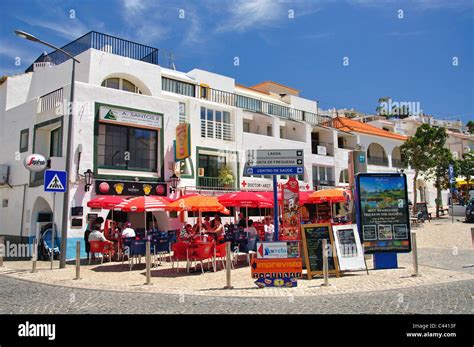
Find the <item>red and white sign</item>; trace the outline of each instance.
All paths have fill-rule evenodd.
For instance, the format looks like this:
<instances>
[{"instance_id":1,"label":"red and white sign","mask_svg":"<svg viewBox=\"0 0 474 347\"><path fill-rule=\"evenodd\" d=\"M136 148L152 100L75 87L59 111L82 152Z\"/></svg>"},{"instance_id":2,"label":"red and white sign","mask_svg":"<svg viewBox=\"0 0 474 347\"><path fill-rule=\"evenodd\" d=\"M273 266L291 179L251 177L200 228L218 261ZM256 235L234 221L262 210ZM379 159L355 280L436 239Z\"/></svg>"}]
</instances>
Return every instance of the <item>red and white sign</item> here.
<instances>
[{"instance_id":1,"label":"red and white sign","mask_svg":"<svg viewBox=\"0 0 474 347\"><path fill-rule=\"evenodd\" d=\"M42 155L38 154L31 154L25 158L24 163L25 168L33 172L40 172L45 170L47 166L47 162L46 158Z\"/></svg>"},{"instance_id":2,"label":"red and white sign","mask_svg":"<svg viewBox=\"0 0 474 347\"><path fill-rule=\"evenodd\" d=\"M283 213L282 220L283 222L280 231L279 240L300 240L300 215L299 192L299 186L298 182L294 177L290 177L287 183L282 185L283 199Z\"/></svg>"}]
</instances>

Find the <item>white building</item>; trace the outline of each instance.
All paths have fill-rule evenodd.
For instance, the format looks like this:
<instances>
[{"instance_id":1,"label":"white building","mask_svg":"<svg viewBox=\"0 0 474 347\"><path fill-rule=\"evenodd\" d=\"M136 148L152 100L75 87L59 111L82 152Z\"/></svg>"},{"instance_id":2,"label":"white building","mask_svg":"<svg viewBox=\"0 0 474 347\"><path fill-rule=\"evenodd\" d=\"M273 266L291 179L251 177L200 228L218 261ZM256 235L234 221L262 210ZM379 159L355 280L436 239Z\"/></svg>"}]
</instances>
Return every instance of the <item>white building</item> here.
<instances>
[{"instance_id":1,"label":"white building","mask_svg":"<svg viewBox=\"0 0 474 347\"><path fill-rule=\"evenodd\" d=\"M359 145L368 151L369 172L396 172L401 165L398 149L405 137L355 121L318 115L318 102L300 97L298 90L270 81L247 87L237 84L233 78L197 69L185 73L159 67L157 49L91 31L63 48L77 57L73 113L71 158L68 182L70 197L68 212L68 259L73 255L74 240L82 238L89 214L94 213L105 218L110 211L89 209L86 205L89 200L101 194L169 194L167 183L174 172L180 176L180 190L217 194L225 190L242 189L271 190L271 177L248 177L243 173L245 149L305 149L305 174L298 177L301 189L309 190L348 185L347 168L348 152ZM9 183L0 187L0 224L4 235L13 240L36 237L38 222L47 220L53 209L52 194L43 191L43 174L31 174L23 167L23 159L30 154L39 153L50 159L52 169L64 170L69 97L71 88L70 80L72 63L57 51L46 56L42 56L23 74L2 79L0 86L0 163L9 167ZM190 157L181 161L175 160L176 127L184 121L190 124ZM174 229L177 221L163 212L155 212L161 229ZM94 185L86 192L83 173L89 169L94 173ZM225 167L231 171L235 181L223 183L218 174ZM54 220L60 228L62 218L61 208L56 208ZM141 225L143 217L126 216L137 226ZM82 215L72 216L72 207L83 207ZM56 194L56 207L63 206L63 194ZM410 182L411 170L405 169Z\"/></svg>"}]
</instances>

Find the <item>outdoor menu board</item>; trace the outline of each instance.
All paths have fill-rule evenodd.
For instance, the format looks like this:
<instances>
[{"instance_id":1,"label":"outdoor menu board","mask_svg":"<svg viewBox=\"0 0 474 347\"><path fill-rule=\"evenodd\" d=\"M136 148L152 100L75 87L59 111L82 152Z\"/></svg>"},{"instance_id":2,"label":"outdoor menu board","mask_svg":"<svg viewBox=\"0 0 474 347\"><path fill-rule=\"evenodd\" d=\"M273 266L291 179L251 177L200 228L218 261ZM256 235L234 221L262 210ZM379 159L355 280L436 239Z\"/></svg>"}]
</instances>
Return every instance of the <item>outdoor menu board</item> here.
<instances>
[{"instance_id":1,"label":"outdoor menu board","mask_svg":"<svg viewBox=\"0 0 474 347\"><path fill-rule=\"evenodd\" d=\"M336 252L334 252L334 240L333 238L331 224L327 223L320 224L306 224L301 226L302 232L303 250L307 273L307 278L310 279L315 275L323 275L323 255L322 240L326 238L329 249L328 260L328 265L329 273L339 275L339 266Z\"/></svg>"},{"instance_id":2,"label":"outdoor menu board","mask_svg":"<svg viewBox=\"0 0 474 347\"><path fill-rule=\"evenodd\" d=\"M368 254L388 252L388 253L399 252L411 252L410 227L406 176L402 173L382 173L378 174L372 173L360 173L356 177L357 214L356 212L359 229L362 233L362 239L365 253Z\"/></svg>"},{"instance_id":3,"label":"outdoor menu board","mask_svg":"<svg viewBox=\"0 0 474 347\"><path fill-rule=\"evenodd\" d=\"M342 225L335 225L332 227L334 236L334 241L340 269L341 271L352 270L362 270L366 268L361 242L356 224L346 224Z\"/></svg>"},{"instance_id":4,"label":"outdoor menu board","mask_svg":"<svg viewBox=\"0 0 474 347\"><path fill-rule=\"evenodd\" d=\"M423 218L426 222L427 219L428 221L430 220L430 216L428 212L427 203L423 202L419 203L416 203L416 211L421 211L423 216Z\"/></svg>"}]
</instances>

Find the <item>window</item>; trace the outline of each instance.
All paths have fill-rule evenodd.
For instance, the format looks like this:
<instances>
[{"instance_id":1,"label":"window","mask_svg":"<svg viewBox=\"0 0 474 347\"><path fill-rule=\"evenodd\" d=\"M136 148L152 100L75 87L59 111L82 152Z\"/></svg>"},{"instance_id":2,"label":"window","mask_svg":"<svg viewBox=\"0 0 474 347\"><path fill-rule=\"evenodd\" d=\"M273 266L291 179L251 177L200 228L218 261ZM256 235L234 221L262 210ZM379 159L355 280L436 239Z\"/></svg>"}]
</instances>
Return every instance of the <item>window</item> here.
<instances>
[{"instance_id":1,"label":"window","mask_svg":"<svg viewBox=\"0 0 474 347\"><path fill-rule=\"evenodd\" d=\"M186 115L186 104L182 102L179 102L179 123L187 123L188 121L188 119Z\"/></svg>"},{"instance_id":2,"label":"window","mask_svg":"<svg viewBox=\"0 0 474 347\"><path fill-rule=\"evenodd\" d=\"M267 136L273 136L272 125L268 125L267 128Z\"/></svg>"},{"instance_id":3,"label":"window","mask_svg":"<svg viewBox=\"0 0 474 347\"><path fill-rule=\"evenodd\" d=\"M25 130L21 130L20 135L20 150L19 148L20 153L28 151L29 143L29 129L23 129Z\"/></svg>"},{"instance_id":4,"label":"window","mask_svg":"<svg viewBox=\"0 0 474 347\"><path fill-rule=\"evenodd\" d=\"M109 88L121 90L134 93L143 94L140 90L136 85L129 81L125 79L119 78L110 78L105 80L104 80L101 85L101 86Z\"/></svg>"},{"instance_id":5,"label":"window","mask_svg":"<svg viewBox=\"0 0 474 347\"><path fill-rule=\"evenodd\" d=\"M349 183L349 174L348 169L343 169L345 170L341 170L339 179L339 183Z\"/></svg>"},{"instance_id":6,"label":"window","mask_svg":"<svg viewBox=\"0 0 474 347\"><path fill-rule=\"evenodd\" d=\"M200 88L200 94L201 98L206 99L208 98L208 95L209 87L204 85L201 85Z\"/></svg>"},{"instance_id":7,"label":"window","mask_svg":"<svg viewBox=\"0 0 474 347\"><path fill-rule=\"evenodd\" d=\"M236 95L236 105L237 107L257 112L262 112L262 102L259 100L252 98L240 95Z\"/></svg>"},{"instance_id":8,"label":"window","mask_svg":"<svg viewBox=\"0 0 474 347\"><path fill-rule=\"evenodd\" d=\"M331 167L317 166L313 166L313 173L312 171L313 179L313 185L315 186L322 185L326 185L330 186L334 185L334 169Z\"/></svg>"},{"instance_id":9,"label":"window","mask_svg":"<svg viewBox=\"0 0 474 347\"><path fill-rule=\"evenodd\" d=\"M234 131L233 127L230 123L230 113L226 111L215 110L201 107L201 137L221 139L229 141L234 141Z\"/></svg>"},{"instance_id":10,"label":"window","mask_svg":"<svg viewBox=\"0 0 474 347\"><path fill-rule=\"evenodd\" d=\"M62 129L61 127L51 131L50 138L50 157L61 157L61 151L62 145L61 147L62 133Z\"/></svg>"},{"instance_id":11,"label":"window","mask_svg":"<svg viewBox=\"0 0 474 347\"><path fill-rule=\"evenodd\" d=\"M107 168L149 171L157 171L157 151L158 135L157 131L109 124L99 124L98 150L98 166Z\"/></svg>"},{"instance_id":12,"label":"window","mask_svg":"<svg viewBox=\"0 0 474 347\"><path fill-rule=\"evenodd\" d=\"M188 96L195 97L195 85L193 84L180 81L171 79L170 78L162 77L162 90Z\"/></svg>"},{"instance_id":13,"label":"window","mask_svg":"<svg viewBox=\"0 0 474 347\"><path fill-rule=\"evenodd\" d=\"M221 169L226 166L226 157L222 157L214 155L199 154L199 168L204 169L204 177L218 177Z\"/></svg>"},{"instance_id":14,"label":"window","mask_svg":"<svg viewBox=\"0 0 474 347\"><path fill-rule=\"evenodd\" d=\"M250 123L247 121L243 121L243 132L250 133Z\"/></svg>"}]
</instances>

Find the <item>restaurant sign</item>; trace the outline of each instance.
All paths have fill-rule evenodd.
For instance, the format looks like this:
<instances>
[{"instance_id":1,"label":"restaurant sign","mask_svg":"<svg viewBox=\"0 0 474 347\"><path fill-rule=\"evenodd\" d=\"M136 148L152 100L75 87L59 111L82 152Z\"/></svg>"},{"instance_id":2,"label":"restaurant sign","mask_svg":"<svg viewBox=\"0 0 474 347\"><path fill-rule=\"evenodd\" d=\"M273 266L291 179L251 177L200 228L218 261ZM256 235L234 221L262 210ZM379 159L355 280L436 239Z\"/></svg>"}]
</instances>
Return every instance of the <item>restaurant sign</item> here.
<instances>
[{"instance_id":1,"label":"restaurant sign","mask_svg":"<svg viewBox=\"0 0 474 347\"><path fill-rule=\"evenodd\" d=\"M299 188L298 181L294 177L290 177L287 183L282 184L283 199L282 220L282 226L281 224L279 239L282 240L300 240L300 221L301 217L300 213L299 192Z\"/></svg>"},{"instance_id":2,"label":"restaurant sign","mask_svg":"<svg viewBox=\"0 0 474 347\"><path fill-rule=\"evenodd\" d=\"M133 125L141 127L156 128L162 128L162 115L160 114L149 113L145 112L132 110L128 110L106 106L101 106L99 110L99 121L109 122L126 125Z\"/></svg>"},{"instance_id":3,"label":"restaurant sign","mask_svg":"<svg viewBox=\"0 0 474 347\"><path fill-rule=\"evenodd\" d=\"M190 123L180 123L176 128L175 156L176 161L185 159L191 156L191 144Z\"/></svg>"},{"instance_id":4,"label":"restaurant sign","mask_svg":"<svg viewBox=\"0 0 474 347\"><path fill-rule=\"evenodd\" d=\"M146 196L150 195L165 196L167 195L167 187L166 183L139 182L129 181L121 181L99 180L95 180L95 190L97 195L113 195L136 196Z\"/></svg>"}]
</instances>

